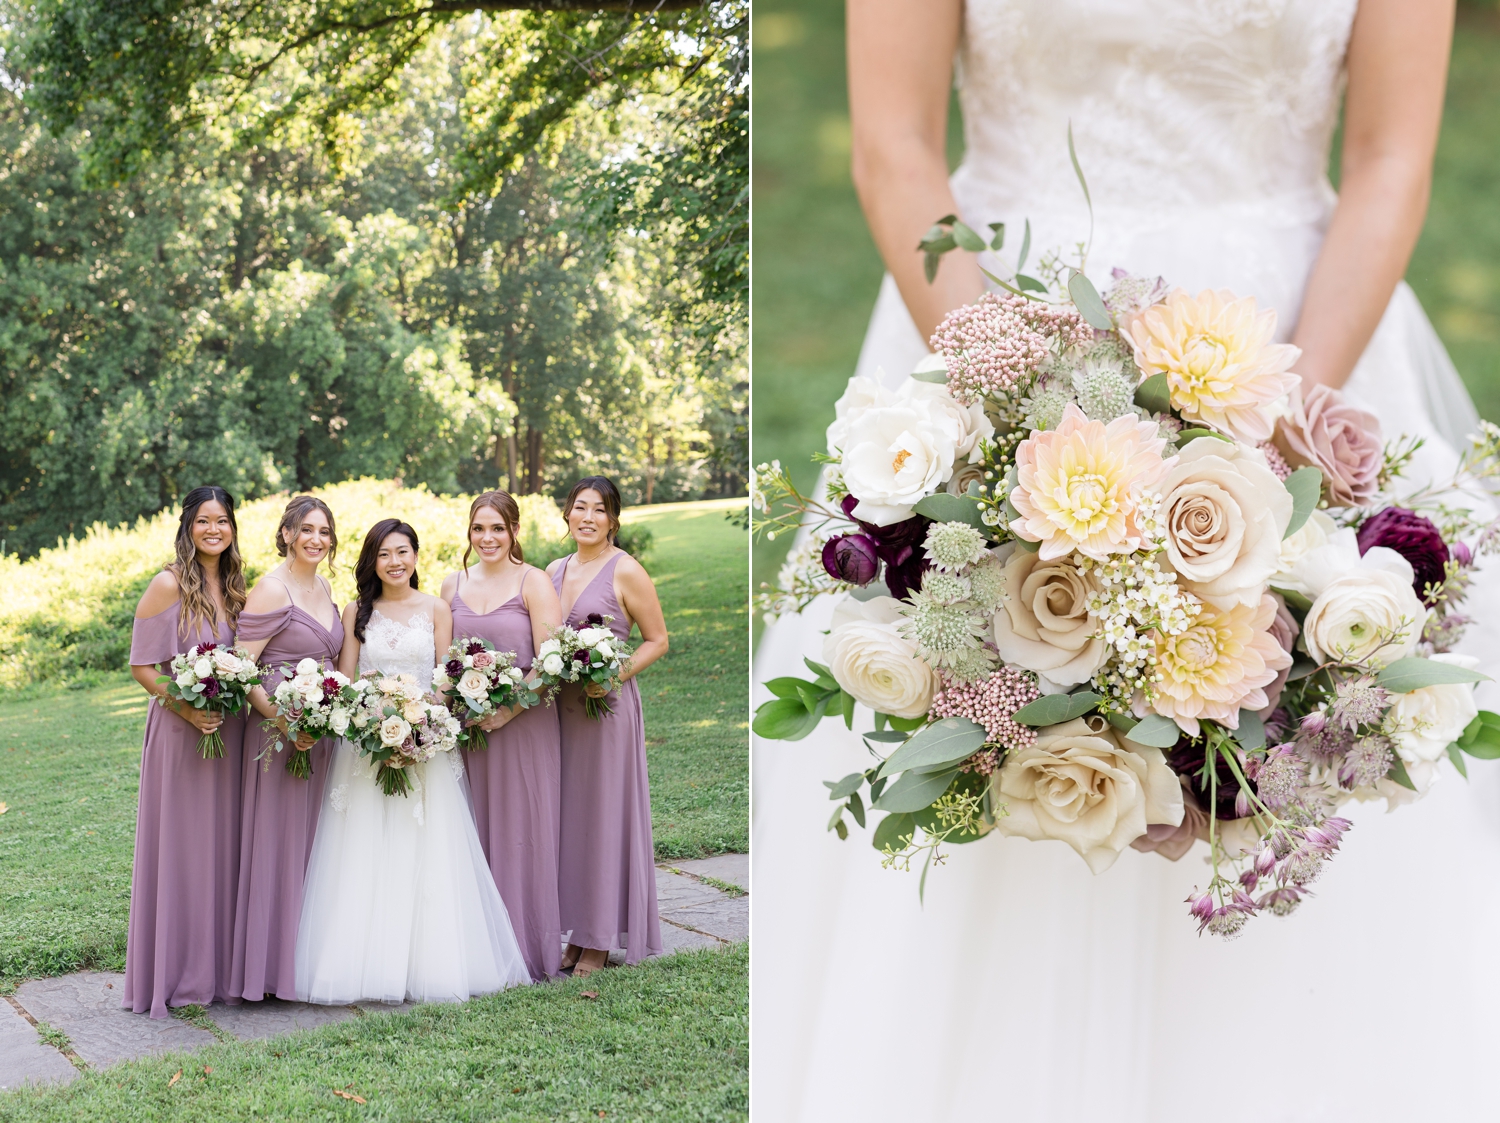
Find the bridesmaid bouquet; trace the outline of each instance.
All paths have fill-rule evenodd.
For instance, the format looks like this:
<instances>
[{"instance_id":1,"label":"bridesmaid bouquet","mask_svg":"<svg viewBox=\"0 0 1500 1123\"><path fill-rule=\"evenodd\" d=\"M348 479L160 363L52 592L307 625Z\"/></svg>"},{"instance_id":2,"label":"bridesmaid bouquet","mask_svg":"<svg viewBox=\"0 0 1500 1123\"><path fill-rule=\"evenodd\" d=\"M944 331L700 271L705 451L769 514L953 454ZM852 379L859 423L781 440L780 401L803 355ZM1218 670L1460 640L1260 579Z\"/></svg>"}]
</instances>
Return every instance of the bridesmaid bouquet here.
<instances>
[{"instance_id":1,"label":"bridesmaid bouquet","mask_svg":"<svg viewBox=\"0 0 1500 1123\"><path fill-rule=\"evenodd\" d=\"M286 740L281 737L261 755L266 756L272 748L279 753L289 744L290 748L285 768L290 775L305 779L311 775L310 752L296 749L296 738L303 733L318 740L331 736L344 736L355 714L365 685L361 682L352 682L339 671L326 669L316 659L304 658L294 667L282 665L284 677L271 694L279 716L286 724ZM262 728L281 730L274 722L265 722Z\"/></svg>"},{"instance_id":2,"label":"bridesmaid bouquet","mask_svg":"<svg viewBox=\"0 0 1500 1123\"><path fill-rule=\"evenodd\" d=\"M371 671L361 678L362 689L359 705L352 717L348 736L358 751L378 764L376 779L386 796L409 795L411 782L406 770L408 766L426 762L441 752L455 749L460 731L459 721L442 705L430 702L415 678L410 675L385 676Z\"/></svg>"},{"instance_id":3,"label":"bridesmaid bouquet","mask_svg":"<svg viewBox=\"0 0 1500 1123\"><path fill-rule=\"evenodd\" d=\"M488 640L474 637L462 637L451 645L444 661L434 671L433 690L446 700L449 710L463 722L469 722L458 735L458 746L474 752L488 747L487 736L476 724L503 707L514 706L529 708L539 701L539 695L526 685L524 672L514 665L515 652L497 652Z\"/></svg>"},{"instance_id":4,"label":"bridesmaid bouquet","mask_svg":"<svg viewBox=\"0 0 1500 1123\"><path fill-rule=\"evenodd\" d=\"M210 642L195 646L173 657L170 666L170 674L159 676L157 682L165 686L165 697L158 699L163 706L169 697L183 702L197 709L230 714L240 713L246 705L250 689L261 682L261 673L254 657L241 648ZM224 757L224 742L218 730L200 737L197 750L203 759L215 759Z\"/></svg>"},{"instance_id":5,"label":"bridesmaid bouquet","mask_svg":"<svg viewBox=\"0 0 1500 1123\"><path fill-rule=\"evenodd\" d=\"M533 666L541 683L555 689L566 683L597 684L607 692L617 690L622 682L621 676L629 661L630 649L616 638L606 625L614 621L612 616L591 613L586 618L584 627L576 630L564 624L554 628L538 649ZM605 697L592 697L584 693L585 714L591 719L601 720L604 714L613 713Z\"/></svg>"},{"instance_id":6,"label":"bridesmaid bouquet","mask_svg":"<svg viewBox=\"0 0 1500 1123\"><path fill-rule=\"evenodd\" d=\"M810 530L763 604L770 616L800 611L822 593L836 596L821 662L805 660L813 678L775 677L752 726L761 737L800 740L833 715L853 729L857 702L874 712L869 768L826 783L837 806L828 827L847 838L846 813L863 828L867 807L884 813L872 836L886 866L905 869L925 852L921 883L941 846L1009 835L1068 844L1098 874L1128 846L1176 860L1205 840L1212 879L1187 900L1200 928L1230 938L1254 915L1295 910L1352 825L1337 813L1348 801L1384 798L1391 809L1424 795L1447 762L1466 775L1465 757L1500 758L1500 718L1475 704L1476 660L1451 651L1469 622L1461 606L1478 557L1498 550L1500 527L1477 483L1500 474L1500 428L1486 423L1445 483L1402 489L1418 440L1383 441L1377 420L1325 386L1302 387L1294 347L1274 343L1275 314L1227 291L1190 292L1118 272L1102 297L1082 271L1051 259L1033 276L994 277L1003 290L948 315L930 341L934 352L897 391L853 379L828 432L826 500L801 495L778 464L758 467L753 492L758 531ZM928 238L937 248L999 249L950 216Z\"/></svg>"}]
</instances>

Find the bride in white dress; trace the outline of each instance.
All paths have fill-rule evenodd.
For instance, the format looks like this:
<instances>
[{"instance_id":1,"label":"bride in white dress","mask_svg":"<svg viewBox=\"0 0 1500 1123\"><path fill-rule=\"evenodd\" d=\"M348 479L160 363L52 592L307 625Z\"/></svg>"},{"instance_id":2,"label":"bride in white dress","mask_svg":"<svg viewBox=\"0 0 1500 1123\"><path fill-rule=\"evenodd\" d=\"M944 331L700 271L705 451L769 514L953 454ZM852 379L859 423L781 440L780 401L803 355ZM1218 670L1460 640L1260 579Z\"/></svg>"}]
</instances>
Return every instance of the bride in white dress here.
<instances>
[{"instance_id":1,"label":"bride in white dress","mask_svg":"<svg viewBox=\"0 0 1500 1123\"><path fill-rule=\"evenodd\" d=\"M385 796L375 781L375 766L346 743L340 743L333 759L307 873L295 955L296 992L301 999L316 1003L458 1001L530 982L530 976L476 833L462 762L454 750L411 768L409 796ZM344 610L346 639L339 669L351 678L368 671L413 675L429 691L438 651L451 643L452 622L448 606L439 598L416 591L417 538L414 529L396 520L383 520L368 533L355 572L361 598Z\"/></svg>"},{"instance_id":2,"label":"bride in white dress","mask_svg":"<svg viewBox=\"0 0 1500 1123\"><path fill-rule=\"evenodd\" d=\"M869 765L858 738L830 719L804 742L755 742L754 1091L757 1116L778 1120L1091 1120L1124 1123L1495 1118L1489 1065L1500 1050L1500 903L1486 891L1500 870L1500 769L1474 761L1467 784L1451 771L1424 800L1388 818L1379 803L1353 806L1354 827L1308 903L1289 919L1261 918L1233 943L1198 936L1183 899L1205 879L1204 846L1175 863L1129 850L1098 878L1068 848L1003 837L956 848L917 898L916 878L883 870L863 831L842 842L823 829L831 806L821 782ZM1090 271L1105 278L1113 265L1189 289L1228 287L1280 312L1280 337L1303 347L1303 378L1331 383L1381 419L1388 435L1411 432L1429 441L1411 477L1440 479L1478 419L1440 343L1401 275L1422 223L1443 91L1453 0L868 0L851 0L848 17L855 177L872 231L889 267L856 373L896 386L926 353L925 339L942 315L982 291L974 259L950 253L930 286L914 247L936 217L955 212L974 228L1005 221L1008 262L1029 217L1034 248L1070 250L1090 226L1065 146L1070 121L1092 192L1096 219ZM756 656L756 683L820 657L831 603L768 627ZM1500 597L1489 579L1469 599L1476 622L1462 648L1500 678ZM955 54L966 136L966 161L949 182L943 160L946 108ZM1341 199L1324 178L1329 146L1347 83ZM1480 703L1495 708L1495 683L1485 683Z\"/></svg>"}]
</instances>

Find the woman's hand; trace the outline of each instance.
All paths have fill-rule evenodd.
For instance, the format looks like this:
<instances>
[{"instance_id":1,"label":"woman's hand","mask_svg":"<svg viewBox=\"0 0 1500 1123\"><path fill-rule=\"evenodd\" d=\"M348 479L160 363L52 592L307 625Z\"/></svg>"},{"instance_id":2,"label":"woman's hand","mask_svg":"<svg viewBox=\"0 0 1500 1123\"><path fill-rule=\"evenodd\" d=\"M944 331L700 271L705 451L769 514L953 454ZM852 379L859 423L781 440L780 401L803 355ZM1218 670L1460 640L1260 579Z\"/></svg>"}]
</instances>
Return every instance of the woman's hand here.
<instances>
[{"instance_id":1,"label":"woman's hand","mask_svg":"<svg viewBox=\"0 0 1500 1123\"><path fill-rule=\"evenodd\" d=\"M299 732L294 739L294 746L296 750L305 752L317 742L317 738L308 733ZM286 718L279 715L275 720L274 725L287 740L293 740Z\"/></svg>"},{"instance_id":2,"label":"woman's hand","mask_svg":"<svg viewBox=\"0 0 1500 1123\"><path fill-rule=\"evenodd\" d=\"M218 730L222 724L223 716L220 712L186 706L179 702L172 706L175 713L197 729L202 735L209 735Z\"/></svg>"},{"instance_id":3,"label":"woman's hand","mask_svg":"<svg viewBox=\"0 0 1500 1123\"><path fill-rule=\"evenodd\" d=\"M514 707L500 707L492 714L486 717L477 723L479 729L487 733L500 729L515 717L517 712Z\"/></svg>"},{"instance_id":4,"label":"woman's hand","mask_svg":"<svg viewBox=\"0 0 1500 1123\"><path fill-rule=\"evenodd\" d=\"M589 682L584 687L584 692L586 696L596 699L601 699L606 697L609 692L609 688L605 685L593 682Z\"/></svg>"}]
</instances>

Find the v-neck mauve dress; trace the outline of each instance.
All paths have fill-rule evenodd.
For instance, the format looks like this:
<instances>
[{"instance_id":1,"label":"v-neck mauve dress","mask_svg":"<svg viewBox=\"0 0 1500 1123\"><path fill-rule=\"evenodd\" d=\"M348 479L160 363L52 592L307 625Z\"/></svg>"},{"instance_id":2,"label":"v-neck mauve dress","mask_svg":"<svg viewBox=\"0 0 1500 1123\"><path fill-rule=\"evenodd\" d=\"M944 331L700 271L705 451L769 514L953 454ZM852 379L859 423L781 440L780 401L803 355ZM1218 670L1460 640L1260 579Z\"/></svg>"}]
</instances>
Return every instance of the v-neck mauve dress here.
<instances>
[{"instance_id":1,"label":"v-neck mauve dress","mask_svg":"<svg viewBox=\"0 0 1500 1123\"><path fill-rule=\"evenodd\" d=\"M607 700L613 711L596 720L586 716L581 686L563 686L556 701L561 731L561 840L559 854L560 919L571 943L589 949L625 948L627 964L662 952L656 893L654 855L642 709L637 682L633 678ZM579 596L566 621L576 630L591 612L614 617L609 628L622 643L631 631L613 590L613 573L623 552L606 563ZM553 578L560 597L571 555Z\"/></svg>"},{"instance_id":2,"label":"v-neck mauve dress","mask_svg":"<svg viewBox=\"0 0 1500 1123\"><path fill-rule=\"evenodd\" d=\"M330 762L331 741L318 741L310 750L311 777L302 780L286 772L288 746L262 760L255 759L278 739L277 731L263 729L260 714L254 714L246 731L244 747L241 844L231 983L232 996L258 1002L268 993L288 1000L296 998L294 957L305 875ZM298 606L290 605L269 614L241 614L237 636L241 643L270 638L259 659L264 670L262 686L269 696L282 680L281 666L314 657L330 668L336 664L344 640L341 620L330 629Z\"/></svg>"},{"instance_id":3,"label":"v-neck mauve dress","mask_svg":"<svg viewBox=\"0 0 1500 1123\"><path fill-rule=\"evenodd\" d=\"M561 953L558 876L560 772L560 730L557 707L542 704L523 711L500 729L487 733L488 748L477 752L463 751L480 841L497 886L507 907L532 979L558 975ZM529 668L534 657L531 618L523 597L526 580L546 579L527 570L518 595L490 612L479 615L462 598L462 579L451 604L454 636L487 639L498 652L515 652L515 666Z\"/></svg>"},{"instance_id":4,"label":"v-neck mauve dress","mask_svg":"<svg viewBox=\"0 0 1500 1123\"><path fill-rule=\"evenodd\" d=\"M209 1003L229 997L240 833L241 756L246 720L243 715L226 715L220 728L225 756L205 761L198 753L199 730L178 715L153 702L148 707L142 756L123 997L123 1007L156 1018L169 1017L169 1007ZM226 622L213 637L201 621L187 637L179 637L180 602L155 615L134 620L130 660L133 665L157 665L164 671L175 655L212 638L227 644L233 636Z\"/></svg>"}]
</instances>

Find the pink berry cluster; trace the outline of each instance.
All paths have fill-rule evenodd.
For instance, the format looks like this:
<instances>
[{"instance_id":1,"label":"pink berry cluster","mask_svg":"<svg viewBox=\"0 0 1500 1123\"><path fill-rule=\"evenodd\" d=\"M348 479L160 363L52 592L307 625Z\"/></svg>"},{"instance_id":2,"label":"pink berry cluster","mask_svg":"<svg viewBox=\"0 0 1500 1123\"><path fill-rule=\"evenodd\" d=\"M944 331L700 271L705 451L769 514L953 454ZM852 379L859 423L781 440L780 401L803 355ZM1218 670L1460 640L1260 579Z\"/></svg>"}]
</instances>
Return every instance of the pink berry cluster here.
<instances>
[{"instance_id":1,"label":"pink berry cluster","mask_svg":"<svg viewBox=\"0 0 1500 1123\"><path fill-rule=\"evenodd\" d=\"M1279 449L1271 441L1264 441L1255 446L1265 455L1268 467L1277 478L1283 482L1292 474L1292 469Z\"/></svg>"},{"instance_id":2,"label":"pink berry cluster","mask_svg":"<svg viewBox=\"0 0 1500 1123\"><path fill-rule=\"evenodd\" d=\"M1054 337L1063 349L1093 340L1093 329L1074 311L1009 294L986 293L975 303L953 311L942 321L929 342L934 350L942 354L947 364L949 391L963 405L986 397L1005 398L1049 357Z\"/></svg>"},{"instance_id":3,"label":"pink berry cluster","mask_svg":"<svg viewBox=\"0 0 1500 1123\"><path fill-rule=\"evenodd\" d=\"M935 717L965 717L986 728L988 743L1016 749L1032 745L1037 737L1034 730L1013 720L1015 712L1041 695L1037 687L1025 674L1009 667L1003 667L977 680L968 682L945 678L942 687L934 696L930 712ZM970 759L976 771L987 775L998 764L1001 754L993 749L985 749Z\"/></svg>"}]
</instances>

